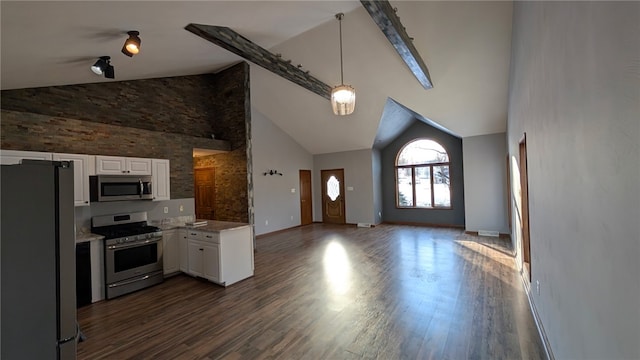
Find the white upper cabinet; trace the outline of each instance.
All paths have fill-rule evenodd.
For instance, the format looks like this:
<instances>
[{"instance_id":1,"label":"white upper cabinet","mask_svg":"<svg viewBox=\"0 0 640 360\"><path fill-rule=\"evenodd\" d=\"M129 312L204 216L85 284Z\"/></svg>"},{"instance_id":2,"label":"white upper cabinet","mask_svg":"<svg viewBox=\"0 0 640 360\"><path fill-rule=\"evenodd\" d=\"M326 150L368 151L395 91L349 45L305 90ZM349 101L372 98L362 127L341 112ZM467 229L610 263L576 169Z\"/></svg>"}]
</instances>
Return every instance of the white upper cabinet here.
<instances>
[{"instance_id":1,"label":"white upper cabinet","mask_svg":"<svg viewBox=\"0 0 640 360\"><path fill-rule=\"evenodd\" d=\"M91 160L93 160L93 156L80 154L65 154L53 153L53 160L60 161L72 161L74 169L74 200L75 206L88 206L90 198L89 185L89 168Z\"/></svg>"},{"instance_id":2,"label":"white upper cabinet","mask_svg":"<svg viewBox=\"0 0 640 360\"><path fill-rule=\"evenodd\" d=\"M152 159L152 192L154 201L163 200L170 200L170 161L165 159Z\"/></svg>"},{"instance_id":3,"label":"white upper cabinet","mask_svg":"<svg viewBox=\"0 0 640 360\"><path fill-rule=\"evenodd\" d=\"M129 175L152 175L152 191L154 200L170 200L170 161L166 159L157 159L125 157L61 153L54 153L8 150L0 150L0 164L5 165L19 164L24 159L66 161L73 161L74 167L74 200L75 206L88 206L90 202L90 176L106 174Z\"/></svg>"},{"instance_id":4,"label":"white upper cabinet","mask_svg":"<svg viewBox=\"0 0 640 360\"><path fill-rule=\"evenodd\" d=\"M109 174L115 174L122 175L120 174L141 175L151 175L152 171L152 163L151 159L141 158L122 157L110 156L96 156L96 175Z\"/></svg>"},{"instance_id":5,"label":"white upper cabinet","mask_svg":"<svg viewBox=\"0 0 640 360\"><path fill-rule=\"evenodd\" d=\"M5 165L19 164L22 159L45 160L52 160L52 154L43 152L22 151L8 150L0 150L0 164Z\"/></svg>"},{"instance_id":6,"label":"white upper cabinet","mask_svg":"<svg viewBox=\"0 0 640 360\"><path fill-rule=\"evenodd\" d=\"M47 160L64 161L72 161L74 170L74 202L75 206L88 206L90 198L89 187L89 175L90 167L93 156L81 154L47 153L43 152L20 151L5 150L0 151L0 163L4 165L19 164L22 159Z\"/></svg>"},{"instance_id":7,"label":"white upper cabinet","mask_svg":"<svg viewBox=\"0 0 640 360\"><path fill-rule=\"evenodd\" d=\"M152 160L145 158L125 158L128 174L135 175L152 175Z\"/></svg>"}]
</instances>

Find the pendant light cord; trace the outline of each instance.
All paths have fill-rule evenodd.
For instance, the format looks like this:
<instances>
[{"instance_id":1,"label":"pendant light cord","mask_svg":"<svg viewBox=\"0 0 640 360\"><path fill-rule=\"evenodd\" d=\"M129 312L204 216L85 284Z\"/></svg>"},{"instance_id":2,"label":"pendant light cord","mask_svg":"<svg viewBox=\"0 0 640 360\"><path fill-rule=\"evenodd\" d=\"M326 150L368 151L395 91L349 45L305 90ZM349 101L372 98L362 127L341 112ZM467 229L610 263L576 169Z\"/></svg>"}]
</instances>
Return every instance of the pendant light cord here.
<instances>
[{"instance_id":1,"label":"pendant light cord","mask_svg":"<svg viewBox=\"0 0 640 360\"><path fill-rule=\"evenodd\" d=\"M340 45L340 55L341 75L341 85L344 85L343 74L343 53L342 32L342 27L341 23L342 21L342 17L345 15L342 13L340 13L336 15L336 17L339 21L339 25Z\"/></svg>"}]
</instances>

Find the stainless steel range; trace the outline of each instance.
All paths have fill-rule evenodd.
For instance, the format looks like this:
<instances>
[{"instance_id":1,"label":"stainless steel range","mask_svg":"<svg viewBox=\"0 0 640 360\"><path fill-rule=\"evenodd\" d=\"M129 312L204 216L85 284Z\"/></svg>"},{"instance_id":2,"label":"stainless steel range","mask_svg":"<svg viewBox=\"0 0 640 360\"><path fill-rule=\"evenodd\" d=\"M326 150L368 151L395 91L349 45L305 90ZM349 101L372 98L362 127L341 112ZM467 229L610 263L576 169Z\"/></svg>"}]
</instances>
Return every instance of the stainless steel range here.
<instances>
[{"instance_id":1,"label":"stainless steel range","mask_svg":"<svg viewBox=\"0 0 640 360\"><path fill-rule=\"evenodd\" d=\"M147 212L141 212L133 213L98 216L92 218L92 232L104 236L105 286L107 300L112 298L163 282L162 233L161 229L147 224Z\"/></svg>"}]
</instances>

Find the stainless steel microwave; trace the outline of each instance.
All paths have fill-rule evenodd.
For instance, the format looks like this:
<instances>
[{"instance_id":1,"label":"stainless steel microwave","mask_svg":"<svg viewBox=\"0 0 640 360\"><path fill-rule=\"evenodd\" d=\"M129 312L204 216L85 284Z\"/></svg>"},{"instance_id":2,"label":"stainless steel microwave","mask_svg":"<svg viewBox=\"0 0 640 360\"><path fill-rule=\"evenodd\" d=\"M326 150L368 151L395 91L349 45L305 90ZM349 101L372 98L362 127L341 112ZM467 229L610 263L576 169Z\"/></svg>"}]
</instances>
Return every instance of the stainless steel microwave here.
<instances>
[{"instance_id":1,"label":"stainless steel microwave","mask_svg":"<svg viewBox=\"0 0 640 360\"><path fill-rule=\"evenodd\" d=\"M90 177L90 185L91 201L96 202L136 200L153 200L152 187L152 177L149 175L98 175Z\"/></svg>"}]
</instances>

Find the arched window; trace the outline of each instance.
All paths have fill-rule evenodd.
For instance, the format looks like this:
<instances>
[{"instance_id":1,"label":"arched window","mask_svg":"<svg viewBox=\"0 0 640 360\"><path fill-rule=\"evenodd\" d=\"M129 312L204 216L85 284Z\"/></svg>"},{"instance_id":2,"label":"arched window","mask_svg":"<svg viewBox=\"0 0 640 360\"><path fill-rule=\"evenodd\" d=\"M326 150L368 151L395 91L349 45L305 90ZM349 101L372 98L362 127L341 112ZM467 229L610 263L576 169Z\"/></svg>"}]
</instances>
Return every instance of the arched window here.
<instances>
[{"instance_id":1,"label":"arched window","mask_svg":"<svg viewBox=\"0 0 640 360\"><path fill-rule=\"evenodd\" d=\"M424 139L417 139L406 144L399 152L396 159L396 196L397 207L404 208L451 208L450 170L449 156L445 149L438 143L432 140Z\"/></svg>"}]
</instances>

